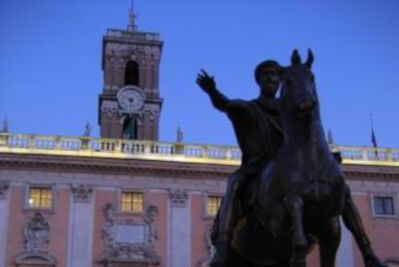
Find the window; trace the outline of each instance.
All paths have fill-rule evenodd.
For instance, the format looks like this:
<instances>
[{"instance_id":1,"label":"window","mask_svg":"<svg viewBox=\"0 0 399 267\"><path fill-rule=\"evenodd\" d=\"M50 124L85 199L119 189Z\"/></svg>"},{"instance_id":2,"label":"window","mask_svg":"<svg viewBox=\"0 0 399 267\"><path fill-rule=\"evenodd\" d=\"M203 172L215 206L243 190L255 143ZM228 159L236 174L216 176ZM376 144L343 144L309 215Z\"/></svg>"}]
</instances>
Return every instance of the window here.
<instances>
[{"instance_id":1,"label":"window","mask_svg":"<svg viewBox=\"0 0 399 267\"><path fill-rule=\"evenodd\" d=\"M207 203L207 215L210 216L216 216L216 215L221 204L222 198L223 197L217 196L208 196Z\"/></svg>"},{"instance_id":2,"label":"window","mask_svg":"<svg viewBox=\"0 0 399 267\"><path fill-rule=\"evenodd\" d=\"M126 212L143 212L143 193L137 192L122 192L121 203L121 211Z\"/></svg>"},{"instance_id":3,"label":"window","mask_svg":"<svg viewBox=\"0 0 399 267\"><path fill-rule=\"evenodd\" d=\"M125 70L125 85L133 85L138 86L139 84L139 66L137 62L133 61L128 61L130 62L127 62Z\"/></svg>"},{"instance_id":4,"label":"window","mask_svg":"<svg viewBox=\"0 0 399 267\"><path fill-rule=\"evenodd\" d=\"M29 198L28 203L30 208L43 208L48 209L52 207L52 192L51 188L43 187L31 187L29 190Z\"/></svg>"},{"instance_id":5,"label":"window","mask_svg":"<svg viewBox=\"0 0 399 267\"><path fill-rule=\"evenodd\" d=\"M374 206L374 211L375 215L394 215L394 206L393 197L385 197L377 196L379 197L374 197L374 202L373 200Z\"/></svg>"},{"instance_id":6,"label":"window","mask_svg":"<svg viewBox=\"0 0 399 267\"><path fill-rule=\"evenodd\" d=\"M124 120L123 129L123 134L122 138L125 139L136 139L137 137L137 122L135 118L127 118Z\"/></svg>"}]
</instances>

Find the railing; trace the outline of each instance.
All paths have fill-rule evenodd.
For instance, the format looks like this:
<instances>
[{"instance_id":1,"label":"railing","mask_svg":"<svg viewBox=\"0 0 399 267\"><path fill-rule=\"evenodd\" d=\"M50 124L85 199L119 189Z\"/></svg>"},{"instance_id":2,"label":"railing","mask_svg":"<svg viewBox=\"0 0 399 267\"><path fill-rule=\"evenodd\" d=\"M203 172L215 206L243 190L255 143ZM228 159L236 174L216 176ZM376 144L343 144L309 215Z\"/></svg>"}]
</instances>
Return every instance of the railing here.
<instances>
[{"instance_id":1,"label":"railing","mask_svg":"<svg viewBox=\"0 0 399 267\"><path fill-rule=\"evenodd\" d=\"M234 165L240 164L241 153L238 147L179 143L113 139L94 138L85 136L79 137L49 136L0 133L0 152L14 153L50 154L102 157L133 158L159 160L167 160L187 162L201 162ZM388 165L399 166L399 149L330 145L332 151L339 151L345 163L365 164Z\"/></svg>"},{"instance_id":2,"label":"railing","mask_svg":"<svg viewBox=\"0 0 399 267\"><path fill-rule=\"evenodd\" d=\"M399 149L395 148L378 148L370 147L362 146L364 147L352 146L343 146L331 145L330 148L332 151L336 151L341 153L341 157L345 160L365 161L370 162L370 161L375 162L395 162L399 163Z\"/></svg>"},{"instance_id":3,"label":"railing","mask_svg":"<svg viewBox=\"0 0 399 267\"><path fill-rule=\"evenodd\" d=\"M120 30L114 29L108 29L107 32L107 37L114 37L130 39L141 40L145 40L158 41L160 40L160 36L158 33L144 32L133 32Z\"/></svg>"},{"instance_id":4,"label":"railing","mask_svg":"<svg viewBox=\"0 0 399 267\"><path fill-rule=\"evenodd\" d=\"M0 152L46 154L58 154L82 156L114 157L121 158L135 158L161 160L165 160L184 161L235 164L239 164L241 157L241 152L237 147L229 146L223 146L203 145L179 143L144 141L133 140L113 139L93 138L84 136L80 137L48 136L0 133Z\"/></svg>"}]
</instances>

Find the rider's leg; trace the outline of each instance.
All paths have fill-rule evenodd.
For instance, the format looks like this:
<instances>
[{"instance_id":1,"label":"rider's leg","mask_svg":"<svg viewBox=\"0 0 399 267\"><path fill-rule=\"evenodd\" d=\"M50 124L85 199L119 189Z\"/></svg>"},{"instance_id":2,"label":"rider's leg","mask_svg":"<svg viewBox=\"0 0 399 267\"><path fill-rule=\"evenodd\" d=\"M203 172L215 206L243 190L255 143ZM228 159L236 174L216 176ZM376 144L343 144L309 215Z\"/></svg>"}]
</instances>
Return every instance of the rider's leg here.
<instances>
[{"instance_id":1,"label":"rider's leg","mask_svg":"<svg viewBox=\"0 0 399 267\"><path fill-rule=\"evenodd\" d=\"M227 252L233 229L234 226L238 218L238 209L237 192L240 184L243 179L243 174L239 171L237 171L229 177L228 182L227 189L225 195L218 212L217 220L215 220L214 231L212 241L216 248L216 253L212 261L211 266L223 266L218 263L226 261Z\"/></svg>"},{"instance_id":2,"label":"rider's leg","mask_svg":"<svg viewBox=\"0 0 399 267\"><path fill-rule=\"evenodd\" d=\"M289 213L292 220L293 228L292 252L291 261L291 267L306 267L306 261L305 261L307 245L307 240L305 236L303 224L303 201L301 197L294 194L289 194L284 199L284 203Z\"/></svg>"},{"instance_id":3,"label":"rider's leg","mask_svg":"<svg viewBox=\"0 0 399 267\"><path fill-rule=\"evenodd\" d=\"M345 205L342 214L343 220L345 225L350 231L353 235L365 261L365 266L375 266L377 267L382 266L386 266L381 263L375 254L371 246L371 242L369 240L364 229L359 212L355 204L352 199L349 187L346 184L345 193Z\"/></svg>"},{"instance_id":4,"label":"rider's leg","mask_svg":"<svg viewBox=\"0 0 399 267\"><path fill-rule=\"evenodd\" d=\"M226 192L218 212L218 236L218 240L222 240L225 238L229 238L232 232L235 223L238 216L237 212L238 212L237 194L238 188L240 184L242 176L242 172L236 171L238 172L233 173L229 178Z\"/></svg>"},{"instance_id":5,"label":"rider's leg","mask_svg":"<svg viewBox=\"0 0 399 267\"><path fill-rule=\"evenodd\" d=\"M218 236L219 236L219 229L220 213L220 207L218 210L212 226L210 236L212 244L216 244ZM223 204L223 198L221 204L220 206L224 205Z\"/></svg>"},{"instance_id":6,"label":"rider's leg","mask_svg":"<svg viewBox=\"0 0 399 267\"><path fill-rule=\"evenodd\" d=\"M321 267L335 267L335 262L336 254L339 246L341 235L341 230L339 221L339 217L334 217L321 229L317 235L319 242L320 259L321 263Z\"/></svg>"}]
</instances>

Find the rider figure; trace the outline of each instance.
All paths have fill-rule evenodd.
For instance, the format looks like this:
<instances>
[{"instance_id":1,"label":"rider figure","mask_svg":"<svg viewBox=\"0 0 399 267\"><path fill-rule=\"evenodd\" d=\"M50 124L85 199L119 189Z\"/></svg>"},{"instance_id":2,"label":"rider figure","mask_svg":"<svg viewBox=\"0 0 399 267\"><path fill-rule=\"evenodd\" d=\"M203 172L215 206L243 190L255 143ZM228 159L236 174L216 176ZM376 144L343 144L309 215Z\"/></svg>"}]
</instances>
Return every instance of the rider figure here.
<instances>
[{"instance_id":1,"label":"rider figure","mask_svg":"<svg viewBox=\"0 0 399 267\"><path fill-rule=\"evenodd\" d=\"M282 132L280 127L278 109L278 100L275 96L279 86L282 67L275 61L271 60L267 60L259 64L255 70L255 78L257 83L260 87L260 96L254 100L248 101L237 99L231 100L218 91L213 76L210 76L204 71L198 75L197 83L209 96L214 107L223 112L228 116L232 123L237 140L242 153L242 159L240 168L229 176L226 193L221 205L217 218L214 224L214 229L212 235L212 241L216 248L216 253L212 261L211 266L225 266L227 252L231 239L234 226L237 221L243 214L240 205L242 198L243 187L251 180L257 176L265 165L275 156L280 146L282 139Z\"/></svg>"}]
</instances>

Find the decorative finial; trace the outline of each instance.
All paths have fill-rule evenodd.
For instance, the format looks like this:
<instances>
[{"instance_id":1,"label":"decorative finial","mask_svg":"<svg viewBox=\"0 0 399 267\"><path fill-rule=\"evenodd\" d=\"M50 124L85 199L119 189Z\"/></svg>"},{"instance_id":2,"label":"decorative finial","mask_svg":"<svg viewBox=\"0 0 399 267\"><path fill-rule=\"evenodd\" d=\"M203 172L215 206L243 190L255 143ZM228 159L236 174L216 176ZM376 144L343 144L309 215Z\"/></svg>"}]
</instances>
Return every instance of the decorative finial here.
<instances>
[{"instance_id":1,"label":"decorative finial","mask_svg":"<svg viewBox=\"0 0 399 267\"><path fill-rule=\"evenodd\" d=\"M9 131L8 124L8 119L6 118L4 118L3 123L3 127L1 131L1 132L6 133L10 132Z\"/></svg>"},{"instance_id":2,"label":"decorative finial","mask_svg":"<svg viewBox=\"0 0 399 267\"><path fill-rule=\"evenodd\" d=\"M178 127L177 132L177 140L175 140L179 143L181 143L183 140L183 133L180 127Z\"/></svg>"},{"instance_id":3,"label":"decorative finial","mask_svg":"<svg viewBox=\"0 0 399 267\"><path fill-rule=\"evenodd\" d=\"M137 16L138 15L134 13L134 0L131 0L131 6L129 14L129 21L127 29L127 31L131 32L135 32L133 31L137 30L137 25L135 24L135 20Z\"/></svg>"},{"instance_id":4,"label":"decorative finial","mask_svg":"<svg viewBox=\"0 0 399 267\"><path fill-rule=\"evenodd\" d=\"M328 129L327 136L327 140L328 144L334 144L333 134L331 129Z\"/></svg>"},{"instance_id":5,"label":"decorative finial","mask_svg":"<svg viewBox=\"0 0 399 267\"><path fill-rule=\"evenodd\" d=\"M91 136L91 127L92 129L90 122L87 122L85 126L84 134L83 135L88 137Z\"/></svg>"}]
</instances>

